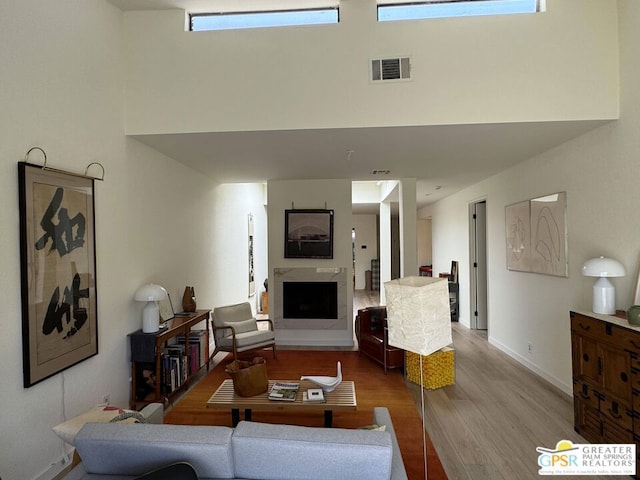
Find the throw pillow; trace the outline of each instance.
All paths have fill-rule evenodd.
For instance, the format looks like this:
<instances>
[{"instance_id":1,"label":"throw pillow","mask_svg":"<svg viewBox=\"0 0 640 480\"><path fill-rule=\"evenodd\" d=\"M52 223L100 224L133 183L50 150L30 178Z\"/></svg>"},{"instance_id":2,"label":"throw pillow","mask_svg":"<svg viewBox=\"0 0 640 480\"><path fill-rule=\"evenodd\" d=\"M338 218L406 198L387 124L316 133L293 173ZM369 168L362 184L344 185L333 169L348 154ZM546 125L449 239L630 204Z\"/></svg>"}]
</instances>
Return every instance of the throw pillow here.
<instances>
[{"instance_id":1,"label":"throw pillow","mask_svg":"<svg viewBox=\"0 0 640 480\"><path fill-rule=\"evenodd\" d=\"M109 423L148 423L147 419L140 413L136 411L126 411L109 420Z\"/></svg>"},{"instance_id":2,"label":"throw pillow","mask_svg":"<svg viewBox=\"0 0 640 480\"><path fill-rule=\"evenodd\" d=\"M247 319L249 320L230 322L224 322L223 326L233 327L236 334L244 333L257 330L257 323L256 319ZM228 335L231 335L230 330Z\"/></svg>"},{"instance_id":3,"label":"throw pillow","mask_svg":"<svg viewBox=\"0 0 640 480\"><path fill-rule=\"evenodd\" d=\"M79 415L53 427L53 431L68 444L73 445L75 437L79 430L87 423L91 422L106 423L118 416L127 412L134 413L139 413L132 410L128 410L113 406L107 405L98 405Z\"/></svg>"},{"instance_id":4,"label":"throw pillow","mask_svg":"<svg viewBox=\"0 0 640 480\"><path fill-rule=\"evenodd\" d=\"M386 429L386 425L385 425L371 424L373 425L368 425L360 427L358 428L360 429L376 431L385 431Z\"/></svg>"}]
</instances>

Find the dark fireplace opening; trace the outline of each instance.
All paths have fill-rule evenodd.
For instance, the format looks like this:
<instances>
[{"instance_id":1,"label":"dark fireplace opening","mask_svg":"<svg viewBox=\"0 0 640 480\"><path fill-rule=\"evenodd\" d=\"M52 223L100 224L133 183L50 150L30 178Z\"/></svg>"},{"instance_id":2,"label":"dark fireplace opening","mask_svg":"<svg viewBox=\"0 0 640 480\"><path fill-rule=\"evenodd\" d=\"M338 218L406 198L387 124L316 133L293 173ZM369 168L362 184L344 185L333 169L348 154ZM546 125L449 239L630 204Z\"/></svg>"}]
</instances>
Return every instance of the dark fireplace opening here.
<instances>
[{"instance_id":1,"label":"dark fireplace opening","mask_svg":"<svg viewBox=\"0 0 640 480\"><path fill-rule=\"evenodd\" d=\"M338 286L337 282L283 282L283 318L296 319L338 319Z\"/></svg>"}]
</instances>

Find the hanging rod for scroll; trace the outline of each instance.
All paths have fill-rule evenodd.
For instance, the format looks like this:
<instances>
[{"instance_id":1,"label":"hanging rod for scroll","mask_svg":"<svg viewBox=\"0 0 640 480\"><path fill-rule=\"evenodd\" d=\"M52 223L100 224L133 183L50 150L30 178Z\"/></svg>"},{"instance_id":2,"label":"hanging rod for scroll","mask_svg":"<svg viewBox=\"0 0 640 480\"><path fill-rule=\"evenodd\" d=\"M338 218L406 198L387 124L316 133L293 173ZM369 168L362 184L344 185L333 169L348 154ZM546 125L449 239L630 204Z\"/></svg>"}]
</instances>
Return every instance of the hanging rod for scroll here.
<instances>
[{"instance_id":1,"label":"hanging rod for scroll","mask_svg":"<svg viewBox=\"0 0 640 480\"><path fill-rule=\"evenodd\" d=\"M103 165L98 162L93 162L88 164L85 170L84 174L80 174L59 169L47 166L47 156L45 151L40 147L35 146L29 149L26 153L24 158L25 162L28 162L28 158L30 153L34 150L38 150L42 153L44 160L42 167L41 165L42 170L50 171L69 175L82 178L86 178L94 180L104 181L105 170ZM88 175L89 168L95 165L99 166L102 171L102 176L99 177Z\"/></svg>"}]
</instances>

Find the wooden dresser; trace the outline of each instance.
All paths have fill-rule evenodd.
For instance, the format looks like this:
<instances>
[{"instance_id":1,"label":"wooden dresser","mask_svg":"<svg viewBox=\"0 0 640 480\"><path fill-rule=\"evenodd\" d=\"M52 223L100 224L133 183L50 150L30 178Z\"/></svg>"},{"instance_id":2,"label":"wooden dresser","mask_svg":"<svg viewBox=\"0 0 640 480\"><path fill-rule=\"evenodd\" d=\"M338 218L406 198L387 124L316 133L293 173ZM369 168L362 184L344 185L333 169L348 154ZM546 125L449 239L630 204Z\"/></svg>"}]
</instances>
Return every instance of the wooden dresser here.
<instances>
[{"instance_id":1,"label":"wooden dresser","mask_svg":"<svg viewBox=\"0 0 640 480\"><path fill-rule=\"evenodd\" d=\"M602 315L586 312L570 311L574 408L574 429L591 443L635 443L640 451L640 328L632 326L628 323L623 312L616 316Z\"/></svg>"}]
</instances>

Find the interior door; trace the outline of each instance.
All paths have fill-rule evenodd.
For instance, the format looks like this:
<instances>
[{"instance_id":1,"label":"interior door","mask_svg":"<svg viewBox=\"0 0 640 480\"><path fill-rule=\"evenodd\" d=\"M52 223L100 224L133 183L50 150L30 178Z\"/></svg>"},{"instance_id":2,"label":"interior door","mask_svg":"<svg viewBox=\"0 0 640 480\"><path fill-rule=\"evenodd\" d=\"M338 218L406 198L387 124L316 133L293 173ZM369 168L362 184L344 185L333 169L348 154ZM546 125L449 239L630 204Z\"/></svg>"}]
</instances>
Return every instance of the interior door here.
<instances>
[{"instance_id":1,"label":"interior door","mask_svg":"<svg viewBox=\"0 0 640 480\"><path fill-rule=\"evenodd\" d=\"M487 303L487 270L486 237L486 201L472 203L470 210L471 250L472 265L471 274L471 329L487 330L488 326Z\"/></svg>"}]
</instances>

